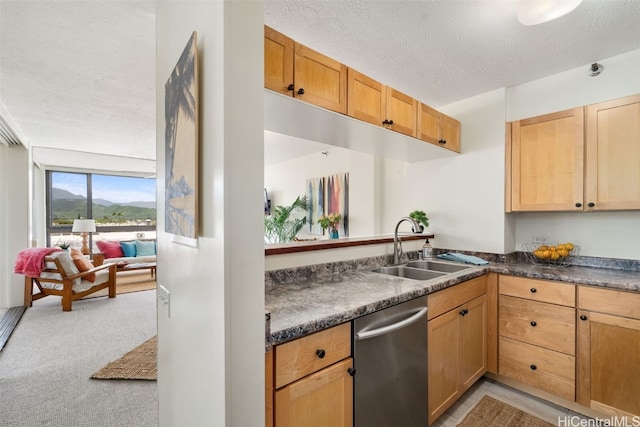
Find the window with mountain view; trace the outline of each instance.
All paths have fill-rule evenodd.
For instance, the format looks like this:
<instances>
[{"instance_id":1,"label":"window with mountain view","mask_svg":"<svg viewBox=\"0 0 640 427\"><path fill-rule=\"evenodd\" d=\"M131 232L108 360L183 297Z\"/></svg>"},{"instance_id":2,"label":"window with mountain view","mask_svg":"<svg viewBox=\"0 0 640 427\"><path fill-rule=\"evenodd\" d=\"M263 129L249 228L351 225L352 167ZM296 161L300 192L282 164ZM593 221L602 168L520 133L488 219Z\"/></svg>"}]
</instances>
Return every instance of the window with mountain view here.
<instances>
[{"instance_id":1,"label":"window with mountain view","mask_svg":"<svg viewBox=\"0 0 640 427\"><path fill-rule=\"evenodd\" d=\"M156 214L155 179L110 175L47 171L47 246L65 243L75 244L80 241L80 236L70 233L74 219L91 218L96 222L96 233L93 233L92 240L123 240L139 238L155 238Z\"/></svg>"}]
</instances>

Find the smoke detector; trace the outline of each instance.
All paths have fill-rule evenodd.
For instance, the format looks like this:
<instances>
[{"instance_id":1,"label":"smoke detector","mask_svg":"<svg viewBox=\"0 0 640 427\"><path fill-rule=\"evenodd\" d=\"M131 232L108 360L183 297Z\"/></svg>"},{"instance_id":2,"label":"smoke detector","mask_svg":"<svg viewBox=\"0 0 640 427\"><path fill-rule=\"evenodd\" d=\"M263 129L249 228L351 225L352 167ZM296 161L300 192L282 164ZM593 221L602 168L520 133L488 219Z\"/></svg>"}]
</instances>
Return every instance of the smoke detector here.
<instances>
[{"instance_id":1,"label":"smoke detector","mask_svg":"<svg viewBox=\"0 0 640 427\"><path fill-rule=\"evenodd\" d=\"M594 77L599 75L602 71L604 67L596 62L596 63L591 64L590 68L588 72L589 76Z\"/></svg>"}]
</instances>

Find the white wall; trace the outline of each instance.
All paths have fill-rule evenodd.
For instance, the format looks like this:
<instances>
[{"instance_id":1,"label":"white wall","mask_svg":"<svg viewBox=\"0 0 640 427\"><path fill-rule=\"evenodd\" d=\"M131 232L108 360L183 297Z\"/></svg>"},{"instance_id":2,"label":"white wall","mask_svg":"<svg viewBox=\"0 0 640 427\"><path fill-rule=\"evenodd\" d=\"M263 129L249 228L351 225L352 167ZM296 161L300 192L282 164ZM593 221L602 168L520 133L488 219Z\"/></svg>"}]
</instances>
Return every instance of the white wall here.
<instances>
[{"instance_id":1,"label":"white wall","mask_svg":"<svg viewBox=\"0 0 640 427\"><path fill-rule=\"evenodd\" d=\"M461 143L463 152L456 157L422 162L408 165L407 188L408 209L424 210L429 218L430 229L435 235L432 245L437 248L503 253L505 249L504 184L504 163L505 117L504 113L505 91L500 89L441 108L441 111L461 121L462 125Z\"/></svg>"},{"instance_id":2,"label":"white wall","mask_svg":"<svg viewBox=\"0 0 640 427\"><path fill-rule=\"evenodd\" d=\"M263 4L257 1L162 1L158 3L157 28L157 116L158 206L164 206L164 85L192 32L197 30L200 62L200 230L196 248L173 243L171 236L164 232L164 212L158 211L158 285L170 289L170 317L166 306L158 305L158 360L159 416L161 426L259 426L264 424L264 269L262 215L263 185Z\"/></svg>"},{"instance_id":3,"label":"white wall","mask_svg":"<svg viewBox=\"0 0 640 427\"><path fill-rule=\"evenodd\" d=\"M30 181L29 176L31 170L28 150L22 147L14 147L8 148L0 143L0 200L3 200L0 204L0 308L6 308L23 305L24 287L24 277L13 273L14 264L18 253L22 250L30 247L29 216Z\"/></svg>"},{"instance_id":4,"label":"white wall","mask_svg":"<svg viewBox=\"0 0 640 427\"><path fill-rule=\"evenodd\" d=\"M597 77L588 76L589 63L584 66L512 88L507 89L507 117L509 121L558 111L640 93L640 79L637 74L640 67L640 49L623 55L597 61L605 66L603 72ZM569 240L581 246L581 255L630 259L640 259L639 243L640 239L640 212L634 212L608 212L522 213L508 214L515 220L515 246L518 250L523 243L531 241L533 236L545 235L553 242Z\"/></svg>"}]
</instances>

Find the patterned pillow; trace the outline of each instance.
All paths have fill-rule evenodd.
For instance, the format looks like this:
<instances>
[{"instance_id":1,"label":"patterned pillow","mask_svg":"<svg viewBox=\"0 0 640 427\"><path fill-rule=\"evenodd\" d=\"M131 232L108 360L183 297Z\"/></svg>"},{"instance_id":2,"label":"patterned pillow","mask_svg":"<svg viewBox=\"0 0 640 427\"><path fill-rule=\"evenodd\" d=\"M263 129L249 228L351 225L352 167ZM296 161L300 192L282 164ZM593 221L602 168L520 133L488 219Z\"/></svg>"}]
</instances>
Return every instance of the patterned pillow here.
<instances>
[{"instance_id":1,"label":"patterned pillow","mask_svg":"<svg viewBox=\"0 0 640 427\"><path fill-rule=\"evenodd\" d=\"M81 273L82 272L87 271L94 268L93 264L82 254L80 250L73 248L71 250L71 258L73 259L74 263ZM95 282L96 277L95 273L91 273L84 276L82 278L91 282Z\"/></svg>"},{"instance_id":2,"label":"patterned pillow","mask_svg":"<svg viewBox=\"0 0 640 427\"><path fill-rule=\"evenodd\" d=\"M105 254L105 258L115 258L124 257L124 255L120 242L114 241L116 242L106 241L101 240L96 242L96 244L101 252Z\"/></svg>"}]
</instances>

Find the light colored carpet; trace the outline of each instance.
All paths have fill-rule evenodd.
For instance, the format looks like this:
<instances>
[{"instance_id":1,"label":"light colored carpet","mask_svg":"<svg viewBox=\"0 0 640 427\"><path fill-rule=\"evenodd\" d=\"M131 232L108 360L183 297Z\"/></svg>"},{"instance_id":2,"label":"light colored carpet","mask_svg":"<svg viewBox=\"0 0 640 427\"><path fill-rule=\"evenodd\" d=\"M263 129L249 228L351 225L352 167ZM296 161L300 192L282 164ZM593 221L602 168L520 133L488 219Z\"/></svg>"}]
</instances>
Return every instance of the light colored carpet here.
<instances>
[{"instance_id":1,"label":"light colored carpet","mask_svg":"<svg viewBox=\"0 0 640 427\"><path fill-rule=\"evenodd\" d=\"M501 401L485 395L481 399L471 410L457 427L493 427L497 426L504 427L516 427L520 426L533 427L553 427L554 425L540 419L528 413L513 407Z\"/></svg>"},{"instance_id":2,"label":"light colored carpet","mask_svg":"<svg viewBox=\"0 0 640 427\"><path fill-rule=\"evenodd\" d=\"M122 426L149 427L158 426L158 394L156 381L98 381L90 379L91 374L124 354L157 333L156 291L126 293L113 299L101 298L74 301L72 312L62 312L59 298L49 297L38 301L25 312L4 349L0 353L0 426L23 427L29 426L82 427Z\"/></svg>"},{"instance_id":3,"label":"light colored carpet","mask_svg":"<svg viewBox=\"0 0 640 427\"><path fill-rule=\"evenodd\" d=\"M124 379L147 380L157 380L157 336L154 336L115 361L111 362L92 375L91 378L98 379Z\"/></svg>"}]
</instances>

